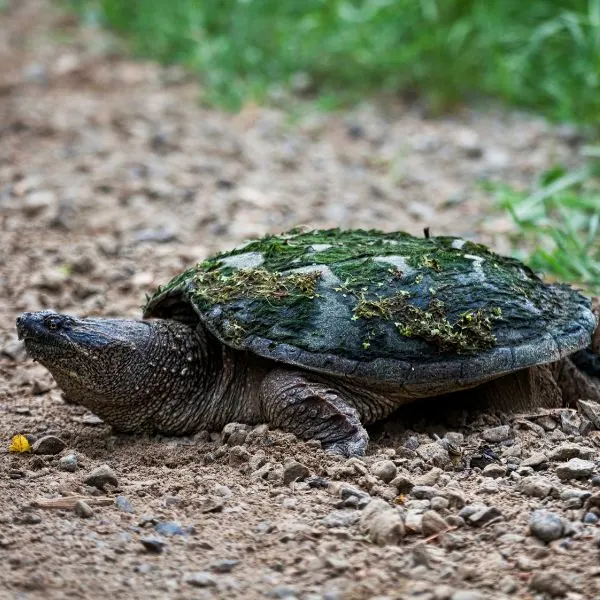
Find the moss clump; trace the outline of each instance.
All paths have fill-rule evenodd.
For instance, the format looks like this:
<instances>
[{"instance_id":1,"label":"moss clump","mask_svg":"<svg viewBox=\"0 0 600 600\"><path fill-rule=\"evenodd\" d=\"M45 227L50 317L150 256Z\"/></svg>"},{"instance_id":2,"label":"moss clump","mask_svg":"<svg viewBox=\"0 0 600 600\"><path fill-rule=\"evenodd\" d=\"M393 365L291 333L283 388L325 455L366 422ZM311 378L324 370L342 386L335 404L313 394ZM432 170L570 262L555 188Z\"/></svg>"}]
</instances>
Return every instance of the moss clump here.
<instances>
[{"instance_id":1,"label":"moss clump","mask_svg":"<svg viewBox=\"0 0 600 600\"><path fill-rule=\"evenodd\" d=\"M408 302L408 294L404 293L392 297L373 300L360 299L354 310L354 318L380 318L393 321L399 333L407 338L419 337L433 344L442 352L473 353L492 348L497 341L493 332L492 321L500 316L501 312L499 308L488 310L480 309L466 312L453 324L448 320L445 304L439 300L432 298L426 311Z\"/></svg>"},{"instance_id":2,"label":"moss clump","mask_svg":"<svg viewBox=\"0 0 600 600\"><path fill-rule=\"evenodd\" d=\"M281 300L294 296L298 297L315 298L317 282L321 274L317 271L308 273L293 273L285 274L278 272L271 272L261 268L243 269L229 272L217 269L205 270L199 269L195 272L196 296L205 300L212 304L224 304L231 301L246 298L246 299Z\"/></svg>"}]
</instances>

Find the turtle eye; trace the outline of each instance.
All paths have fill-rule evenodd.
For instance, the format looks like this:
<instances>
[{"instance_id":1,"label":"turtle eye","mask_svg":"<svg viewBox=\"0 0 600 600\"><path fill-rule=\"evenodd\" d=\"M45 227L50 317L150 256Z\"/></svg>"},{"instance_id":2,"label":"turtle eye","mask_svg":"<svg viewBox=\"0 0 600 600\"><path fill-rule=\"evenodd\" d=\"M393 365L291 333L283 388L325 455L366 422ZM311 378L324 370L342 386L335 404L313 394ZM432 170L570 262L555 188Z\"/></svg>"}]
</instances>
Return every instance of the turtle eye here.
<instances>
[{"instance_id":1,"label":"turtle eye","mask_svg":"<svg viewBox=\"0 0 600 600\"><path fill-rule=\"evenodd\" d=\"M54 316L53 315L46 317L46 318L44 322L49 331L56 331L60 329L61 323L61 318L58 316Z\"/></svg>"}]
</instances>

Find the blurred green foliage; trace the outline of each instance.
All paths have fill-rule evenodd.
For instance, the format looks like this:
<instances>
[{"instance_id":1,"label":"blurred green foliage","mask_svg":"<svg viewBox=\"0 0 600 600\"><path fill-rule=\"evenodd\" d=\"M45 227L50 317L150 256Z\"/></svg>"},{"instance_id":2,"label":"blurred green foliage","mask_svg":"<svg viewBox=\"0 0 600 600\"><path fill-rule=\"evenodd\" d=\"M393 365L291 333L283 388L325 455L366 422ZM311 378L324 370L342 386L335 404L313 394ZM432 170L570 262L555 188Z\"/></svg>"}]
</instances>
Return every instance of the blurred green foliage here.
<instances>
[{"instance_id":1,"label":"blurred green foliage","mask_svg":"<svg viewBox=\"0 0 600 600\"><path fill-rule=\"evenodd\" d=\"M594 123L600 115L600 0L287 0L142 0L69 0L87 20L104 24L124 34L137 53L166 62L180 62L202 74L209 100L236 110L248 98L264 99L270 90L291 86L346 101L373 90L415 91L425 95L433 111L444 109L471 93L488 94L540 110L553 118Z\"/></svg>"},{"instance_id":2,"label":"blurred green foliage","mask_svg":"<svg viewBox=\"0 0 600 600\"><path fill-rule=\"evenodd\" d=\"M598 166L593 164L579 171L568 172L559 167L544 173L532 193L521 193L505 186L489 185L502 206L508 209L518 227L518 233L514 236L513 243L520 251L520 258L525 259L533 269L551 274L564 281L577 282L593 293L600 294L600 181L598 177Z\"/></svg>"}]
</instances>

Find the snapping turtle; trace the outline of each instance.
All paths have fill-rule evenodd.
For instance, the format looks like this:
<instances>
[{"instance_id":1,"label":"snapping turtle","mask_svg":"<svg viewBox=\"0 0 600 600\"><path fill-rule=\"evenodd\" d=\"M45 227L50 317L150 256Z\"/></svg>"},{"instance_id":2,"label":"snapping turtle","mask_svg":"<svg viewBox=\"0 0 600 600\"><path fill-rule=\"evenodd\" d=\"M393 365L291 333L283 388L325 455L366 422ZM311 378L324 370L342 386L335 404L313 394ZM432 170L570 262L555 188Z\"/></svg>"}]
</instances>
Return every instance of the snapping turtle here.
<instances>
[{"instance_id":1,"label":"snapping turtle","mask_svg":"<svg viewBox=\"0 0 600 600\"><path fill-rule=\"evenodd\" d=\"M174 278L146 301L143 320L78 318L47 311L22 314L17 320L17 329L30 355L48 368L70 401L82 404L119 430L184 434L237 421L251 424L265 421L306 439L317 438L330 450L348 455L363 454L369 439L363 425L382 418L407 401L480 386L483 396L521 395L524 404L540 401L537 396L552 393L561 401L582 395L599 398L600 387L565 358L589 346L596 322L589 300L566 285L544 283L527 267L516 260L496 255L484 246L453 237L417 238L405 233L337 229L316 231L294 231L257 240L210 258ZM543 372L535 365L553 364Z\"/></svg>"}]
</instances>

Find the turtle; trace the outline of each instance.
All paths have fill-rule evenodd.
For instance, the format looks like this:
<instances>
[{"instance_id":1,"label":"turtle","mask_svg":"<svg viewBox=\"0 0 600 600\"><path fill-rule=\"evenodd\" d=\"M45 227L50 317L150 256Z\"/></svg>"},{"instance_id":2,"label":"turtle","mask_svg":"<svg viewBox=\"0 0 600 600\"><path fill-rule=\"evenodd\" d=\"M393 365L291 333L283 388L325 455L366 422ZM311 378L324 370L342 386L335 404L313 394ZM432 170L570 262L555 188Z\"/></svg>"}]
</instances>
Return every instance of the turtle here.
<instances>
[{"instance_id":1,"label":"turtle","mask_svg":"<svg viewBox=\"0 0 600 600\"><path fill-rule=\"evenodd\" d=\"M183 271L146 298L142 319L80 318L47 310L23 313L17 320L17 331L31 357L47 367L69 401L83 405L119 431L188 435L203 429L216 430L231 422L271 425L305 440L318 439L326 450L348 456L365 454L369 439L365 425L383 419L404 403L427 397L455 398L471 388L483 398L520 397L525 405L541 401L548 395L563 403L579 398L600 399L600 366L589 348L598 322L587 296L563 283L546 283L521 261L494 253L487 246L460 238L356 229L295 230L269 235L215 255ZM586 374L570 360L583 351Z\"/></svg>"}]
</instances>

